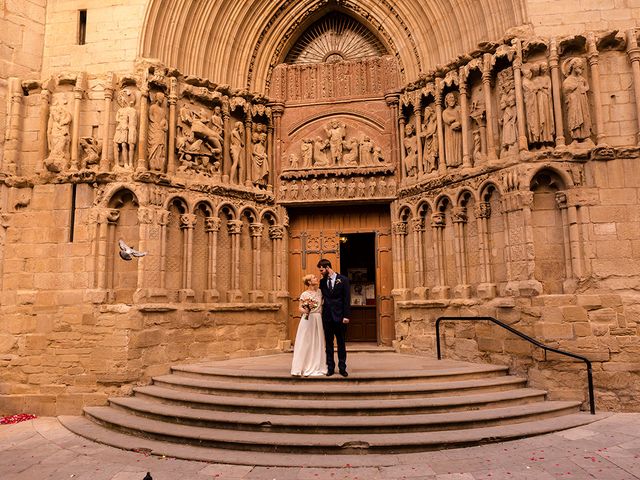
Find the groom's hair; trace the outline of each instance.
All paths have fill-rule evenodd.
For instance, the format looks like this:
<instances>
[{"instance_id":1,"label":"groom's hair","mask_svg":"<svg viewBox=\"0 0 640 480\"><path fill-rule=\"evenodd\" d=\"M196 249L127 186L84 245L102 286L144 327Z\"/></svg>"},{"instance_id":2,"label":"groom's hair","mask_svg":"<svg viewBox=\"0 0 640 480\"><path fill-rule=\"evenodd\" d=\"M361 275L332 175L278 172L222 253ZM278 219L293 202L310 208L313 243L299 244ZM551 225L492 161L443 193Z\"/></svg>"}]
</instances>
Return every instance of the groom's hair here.
<instances>
[{"instance_id":1,"label":"groom's hair","mask_svg":"<svg viewBox=\"0 0 640 480\"><path fill-rule=\"evenodd\" d=\"M331 262L327 259L320 259L317 265L318 268L322 267L323 268L332 268L332 266Z\"/></svg>"}]
</instances>

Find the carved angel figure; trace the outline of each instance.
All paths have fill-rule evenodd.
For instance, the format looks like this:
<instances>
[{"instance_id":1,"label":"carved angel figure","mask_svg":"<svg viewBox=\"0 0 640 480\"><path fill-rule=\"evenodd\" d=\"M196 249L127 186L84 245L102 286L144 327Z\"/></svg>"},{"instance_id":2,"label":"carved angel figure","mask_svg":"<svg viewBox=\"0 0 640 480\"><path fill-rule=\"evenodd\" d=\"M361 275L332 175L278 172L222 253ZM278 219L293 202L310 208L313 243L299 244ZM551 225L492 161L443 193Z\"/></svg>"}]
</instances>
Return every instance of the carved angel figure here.
<instances>
[{"instance_id":1,"label":"carved angel figure","mask_svg":"<svg viewBox=\"0 0 640 480\"><path fill-rule=\"evenodd\" d=\"M116 126L113 143L115 166L128 169L133 169L135 146L137 139L137 113L134 107L136 102L135 94L126 89L119 92L117 101L120 106L116 114Z\"/></svg>"},{"instance_id":2,"label":"carved angel figure","mask_svg":"<svg viewBox=\"0 0 640 480\"><path fill-rule=\"evenodd\" d=\"M573 140L580 142L590 139L591 133L591 120L588 96L589 86L587 81L583 75L583 61L579 58L574 58L569 61L566 68L567 74L562 86L564 96L567 106L568 117L567 121Z\"/></svg>"}]
</instances>

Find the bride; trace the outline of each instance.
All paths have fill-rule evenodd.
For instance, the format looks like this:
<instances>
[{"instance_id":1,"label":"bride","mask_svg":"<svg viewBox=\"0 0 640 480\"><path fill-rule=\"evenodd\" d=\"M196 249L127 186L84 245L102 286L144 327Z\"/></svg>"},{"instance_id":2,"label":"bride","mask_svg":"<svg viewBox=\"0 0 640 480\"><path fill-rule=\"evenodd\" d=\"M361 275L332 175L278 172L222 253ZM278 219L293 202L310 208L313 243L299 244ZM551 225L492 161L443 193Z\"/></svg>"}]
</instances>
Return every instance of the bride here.
<instances>
[{"instance_id":1,"label":"bride","mask_svg":"<svg viewBox=\"0 0 640 480\"><path fill-rule=\"evenodd\" d=\"M326 375L327 371L324 348L325 344L321 313L322 305L322 295L319 289L319 281L316 275L312 274L303 277L304 285L308 288L300 296L300 310L302 314L295 341L291 372L292 376L317 376Z\"/></svg>"}]
</instances>

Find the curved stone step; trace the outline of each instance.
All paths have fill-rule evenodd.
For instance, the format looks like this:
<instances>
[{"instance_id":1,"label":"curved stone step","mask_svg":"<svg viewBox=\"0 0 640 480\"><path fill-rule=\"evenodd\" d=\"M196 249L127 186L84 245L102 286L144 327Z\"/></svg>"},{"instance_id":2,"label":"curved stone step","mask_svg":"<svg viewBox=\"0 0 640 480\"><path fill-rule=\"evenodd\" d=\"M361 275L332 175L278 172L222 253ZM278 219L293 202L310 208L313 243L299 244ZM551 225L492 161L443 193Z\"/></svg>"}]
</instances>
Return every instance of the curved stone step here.
<instances>
[{"instance_id":1,"label":"curved stone step","mask_svg":"<svg viewBox=\"0 0 640 480\"><path fill-rule=\"evenodd\" d=\"M166 422L212 428L275 432L302 433L390 433L447 430L459 428L477 428L483 426L521 422L533 418L540 419L577 412L582 402L574 401L550 401L500 408L429 414L353 416L349 415L328 417L313 415L275 415L238 412L225 412L194 409L178 405L169 405L146 400L136 397L122 397L109 399L111 405L132 414Z\"/></svg>"},{"instance_id":2,"label":"curved stone step","mask_svg":"<svg viewBox=\"0 0 640 480\"><path fill-rule=\"evenodd\" d=\"M477 444L550 432L583 424L592 421L589 414L574 414L548 419L505 425L447 431L413 432L406 433L323 434L278 433L216 429L167 423L134 415L108 407L86 407L85 414L99 423L121 432L153 439L177 443L186 443L207 447L268 452L341 454L366 453L391 453L421 451L437 448Z\"/></svg>"},{"instance_id":3,"label":"curved stone step","mask_svg":"<svg viewBox=\"0 0 640 480\"><path fill-rule=\"evenodd\" d=\"M175 375L154 376L153 385L210 394L270 398L281 398L312 399L385 398L430 397L443 394L452 395L460 395L475 392L498 391L525 387L526 379L511 376L492 377L464 380L455 380L444 382L373 384L366 383L346 385L338 382L304 382L291 384L275 383L276 384L245 382L241 383Z\"/></svg>"},{"instance_id":4,"label":"curved stone step","mask_svg":"<svg viewBox=\"0 0 640 480\"><path fill-rule=\"evenodd\" d=\"M196 364L175 366L171 366L171 372L186 377L204 378L221 381L236 381L240 379L255 382L284 383L288 384L318 382L342 382L352 384L365 382L369 383L418 382L438 382L479 378L484 378L488 376L500 376L508 374L508 367L504 366L485 364L465 364L461 362L441 361L443 365L436 369L404 369L396 371L385 370L381 371L366 371L350 368L349 377L345 378L338 375L331 377L292 377L286 368L274 369L239 368L220 366L216 367L206 364Z\"/></svg>"},{"instance_id":5,"label":"curved stone step","mask_svg":"<svg viewBox=\"0 0 640 480\"><path fill-rule=\"evenodd\" d=\"M160 387L154 385L133 388L136 395L166 403L180 404L194 408L259 413L284 414L335 415L364 415L434 413L467 409L477 409L493 406L503 406L523 404L544 400L546 391L527 388L503 391L470 394L463 396L447 396L424 398L386 399L384 401L367 399L337 399L313 400L256 398L233 396L211 395Z\"/></svg>"}]
</instances>

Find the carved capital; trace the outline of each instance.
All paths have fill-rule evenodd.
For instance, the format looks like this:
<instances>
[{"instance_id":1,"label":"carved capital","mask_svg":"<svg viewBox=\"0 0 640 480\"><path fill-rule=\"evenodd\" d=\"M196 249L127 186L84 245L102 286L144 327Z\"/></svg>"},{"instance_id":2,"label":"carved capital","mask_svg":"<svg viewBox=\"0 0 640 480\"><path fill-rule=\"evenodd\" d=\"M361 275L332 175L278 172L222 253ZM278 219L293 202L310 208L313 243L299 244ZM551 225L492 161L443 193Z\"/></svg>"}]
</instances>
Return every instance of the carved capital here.
<instances>
[{"instance_id":1,"label":"carved capital","mask_svg":"<svg viewBox=\"0 0 640 480\"><path fill-rule=\"evenodd\" d=\"M115 224L119 220L120 214L120 210L116 209L108 209L104 212L105 214L105 221L111 224Z\"/></svg>"},{"instance_id":2,"label":"carved capital","mask_svg":"<svg viewBox=\"0 0 640 480\"><path fill-rule=\"evenodd\" d=\"M195 227L197 220L197 219L196 215L192 214L181 214L179 220L180 224L180 228L185 229L185 228L190 229Z\"/></svg>"},{"instance_id":3,"label":"carved capital","mask_svg":"<svg viewBox=\"0 0 640 480\"><path fill-rule=\"evenodd\" d=\"M492 70L493 59L493 55L489 54L490 53L485 53L483 57L483 61L482 80L483 84L490 84L491 80Z\"/></svg>"},{"instance_id":4,"label":"carved capital","mask_svg":"<svg viewBox=\"0 0 640 480\"><path fill-rule=\"evenodd\" d=\"M424 230L424 219L422 218L415 218L411 220L411 225L412 231L416 232L420 232Z\"/></svg>"},{"instance_id":5,"label":"carved capital","mask_svg":"<svg viewBox=\"0 0 640 480\"><path fill-rule=\"evenodd\" d=\"M205 218L205 232L218 232L220 229L221 222L219 218L217 217L209 217Z\"/></svg>"},{"instance_id":6,"label":"carved capital","mask_svg":"<svg viewBox=\"0 0 640 480\"><path fill-rule=\"evenodd\" d=\"M285 228L284 226L280 225L274 225L269 227L269 238L273 240L280 239L284 238Z\"/></svg>"},{"instance_id":7,"label":"carved capital","mask_svg":"<svg viewBox=\"0 0 640 480\"><path fill-rule=\"evenodd\" d=\"M138 220L140 224L151 224L153 221L155 216L155 212L153 209L145 207L140 207L138 210Z\"/></svg>"},{"instance_id":8,"label":"carved capital","mask_svg":"<svg viewBox=\"0 0 640 480\"><path fill-rule=\"evenodd\" d=\"M468 216L466 207L461 207L457 206L459 207L454 207L452 210L452 221L455 223L466 223L468 220Z\"/></svg>"},{"instance_id":9,"label":"carved capital","mask_svg":"<svg viewBox=\"0 0 640 480\"><path fill-rule=\"evenodd\" d=\"M393 232L396 235L401 235L406 236L408 232L407 224L408 223L404 221L400 221L398 222L394 222L392 226Z\"/></svg>"},{"instance_id":10,"label":"carved capital","mask_svg":"<svg viewBox=\"0 0 640 480\"><path fill-rule=\"evenodd\" d=\"M558 68L559 64L559 59L557 43L557 39L554 37L550 39L549 52L549 63L551 68Z\"/></svg>"},{"instance_id":11,"label":"carved capital","mask_svg":"<svg viewBox=\"0 0 640 480\"><path fill-rule=\"evenodd\" d=\"M253 237L261 237L264 229L264 225L261 223L250 223L249 226L250 236Z\"/></svg>"},{"instance_id":12,"label":"carved capital","mask_svg":"<svg viewBox=\"0 0 640 480\"><path fill-rule=\"evenodd\" d=\"M165 210L162 210L158 212L156 219L158 224L162 226L166 226L168 223L171 217L171 213L170 212Z\"/></svg>"},{"instance_id":13,"label":"carved capital","mask_svg":"<svg viewBox=\"0 0 640 480\"><path fill-rule=\"evenodd\" d=\"M112 100L116 89L116 77L114 73L110 72L107 76L106 81L104 85L104 95L105 99Z\"/></svg>"},{"instance_id":14,"label":"carved capital","mask_svg":"<svg viewBox=\"0 0 640 480\"><path fill-rule=\"evenodd\" d=\"M480 203L476 205L474 213L477 218L490 218L491 216L491 204L488 202L480 202Z\"/></svg>"},{"instance_id":15,"label":"carved capital","mask_svg":"<svg viewBox=\"0 0 640 480\"><path fill-rule=\"evenodd\" d=\"M587 55L590 65L597 65L599 60L599 53L597 47L596 40L594 32L589 32L587 38Z\"/></svg>"},{"instance_id":16,"label":"carved capital","mask_svg":"<svg viewBox=\"0 0 640 480\"><path fill-rule=\"evenodd\" d=\"M556 192L555 195L555 199L557 204L560 209L564 209L568 207L568 200L567 196L565 192Z\"/></svg>"},{"instance_id":17,"label":"carved capital","mask_svg":"<svg viewBox=\"0 0 640 480\"><path fill-rule=\"evenodd\" d=\"M389 94L385 95L385 99L386 103L389 107L397 107L399 103L399 95L396 93L392 93L394 94Z\"/></svg>"},{"instance_id":18,"label":"carved capital","mask_svg":"<svg viewBox=\"0 0 640 480\"><path fill-rule=\"evenodd\" d=\"M227 226L229 234L234 235L238 235L242 232L243 222L240 220L231 220L227 222Z\"/></svg>"},{"instance_id":19,"label":"carved capital","mask_svg":"<svg viewBox=\"0 0 640 480\"><path fill-rule=\"evenodd\" d=\"M178 98L178 83L176 78L172 76L169 80L169 90L168 101L169 105L176 105Z\"/></svg>"},{"instance_id":20,"label":"carved capital","mask_svg":"<svg viewBox=\"0 0 640 480\"><path fill-rule=\"evenodd\" d=\"M431 215L431 227L434 228L444 228L446 225L446 217L444 212L436 212Z\"/></svg>"},{"instance_id":21,"label":"carved capital","mask_svg":"<svg viewBox=\"0 0 640 480\"><path fill-rule=\"evenodd\" d=\"M282 116L284 112L284 104L280 103L273 103L271 105L273 116L277 118Z\"/></svg>"},{"instance_id":22,"label":"carved capital","mask_svg":"<svg viewBox=\"0 0 640 480\"><path fill-rule=\"evenodd\" d=\"M639 48L635 29L631 29L626 32L627 46L627 53L631 62L635 62L640 61L640 48Z\"/></svg>"}]
</instances>

